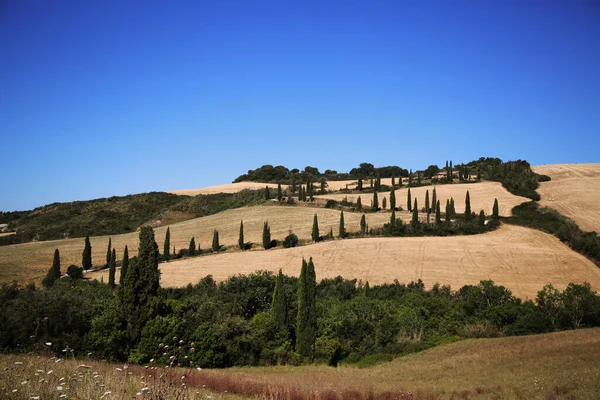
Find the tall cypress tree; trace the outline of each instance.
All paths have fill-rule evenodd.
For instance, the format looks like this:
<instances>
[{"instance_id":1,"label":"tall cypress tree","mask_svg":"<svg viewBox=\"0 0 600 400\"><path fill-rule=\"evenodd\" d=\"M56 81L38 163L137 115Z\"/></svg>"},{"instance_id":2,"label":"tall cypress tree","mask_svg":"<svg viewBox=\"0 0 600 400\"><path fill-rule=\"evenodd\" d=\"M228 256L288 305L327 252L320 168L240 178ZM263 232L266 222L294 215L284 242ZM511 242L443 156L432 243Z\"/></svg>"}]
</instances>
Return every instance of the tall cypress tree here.
<instances>
[{"instance_id":1,"label":"tall cypress tree","mask_svg":"<svg viewBox=\"0 0 600 400\"><path fill-rule=\"evenodd\" d=\"M240 225L239 232L238 245L241 250L245 250L244 234L243 221L244 220L241 220Z\"/></svg>"},{"instance_id":2,"label":"tall cypress tree","mask_svg":"<svg viewBox=\"0 0 600 400\"><path fill-rule=\"evenodd\" d=\"M314 217L312 231L312 238L313 242L318 242L320 238L319 231L318 223L317 214L314 214Z\"/></svg>"},{"instance_id":3,"label":"tall cypress tree","mask_svg":"<svg viewBox=\"0 0 600 400\"><path fill-rule=\"evenodd\" d=\"M497 197L494 201L492 216L492 219L497 221L498 219L499 221L499 207Z\"/></svg>"},{"instance_id":4,"label":"tall cypress tree","mask_svg":"<svg viewBox=\"0 0 600 400\"><path fill-rule=\"evenodd\" d=\"M163 258L165 261L169 261L170 257L170 227L168 227L165 236L164 244L163 249Z\"/></svg>"},{"instance_id":5,"label":"tall cypress tree","mask_svg":"<svg viewBox=\"0 0 600 400\"><path fill-rule=\"evenodd\" d=\"M279 272L276 278L275 287L273 294L271 306L271 314L274 322L277 328L277 332L285 332L287 337L287 328L288 322L287 318L288 312L288 306L287 301L283 287L283 278L282 269L279 269Z\"/></svg>"},{"instance_id":6,"label":"tall cypress tree","mask_svg":"<svg viewBox=\"0 0 600 400\"><path fill-rule=\"evenodd\" d=\"M432 212L436 212L437 210L437 198L436 189L434 186L432 196Z\"/></svg>"},{"instance_id":7,"label":"tall cypress tree","mask_svg":"<svg viewBox=\"0 0 600 400\"><path fill-rule=\"evenodd\" d=\"M410 169L408 179L408 185L411 186L412 184L412 173L413 175L412 169Z\"/></svg>"},{"instance_id":8,"label":"tall cypress tree","mask_svg":"<svg viewBox=\"0 0 600 400\"><path fill-rule=\"evenodd\" d=\"M219 251L221 247L219 241L219 234L218 230L215 229L213 232L212 250L213 252L217 252Z\"/></svg>"},{"instance_id":9,"label":"tall cypress tree","mask_svg":"<svg viewBox=\"0 0 600 400\"><path fill-rule=\"evenodd\" d=\"M362 203L361 198L362 197L358 196L357 201L357 208L359 211L362 210Z\"/></svg>"},{"instance_id":10,"label":"tall cypress tree","mask_svg":"<svg viewBox=\"0 0 600 400\"><path fill-rule=\"evenodd\" d=\"M303 261L300 277L298 284L298 307L296 337L296 350L303 357L312 358L314 354L314 346L316 338L317 323L316 306L316 275L312 257L309 262Z\"/></svg>"},{"instance_id":11,"label":"tall cypress tree","mask_svg":"<svg viewBox=\"0 0 600 400\"><path fill-rule=\"evenodd\" d=\"M367 226L366 221L366 217L364 213L361 217L360 224L360 231L363 236L366 232Z\"/></svg>"},{"instance_id":12,"label":"tall cypress tree","mask_svg":"<svg viewBox=\"0 0 600 400\"><path fill-rule=\"evenodd\" d=\"M431 210L430 211L429 194L429 190L426 190L425 205L425 209L427 214L429 214Z\"/></svg>"},{"instance_id":13,"label":"tall cypress tree","mask_svg":"<svg viewBox=\"0 0 600 400\"><path fill-rule=\"evenodd\" d=\"M479 226L485 226L485 213L483 209L482 209L479 214L479 218L478 222Z\"/></svg>"},{"instance_id":14,"label":"tall cypress tree","mask_svg":"<svg viewBox=\"0 0 600 400\"><path fill-rule=\"evenodd\" d=\"M414 227L418 225L419 224L418 211L418 203L416 198L414 201L412 220L410 224Z\"/></svg>"},{"instance_id":15,"label":"tall cypress tree","mask_svg":"<svg viewBox=\"0 0 600 400\"><path fill-rule=\"evenodd\" d=\"M407 197L407 208L409 212L412 211L412 206L411 191L409 187Z\"/></svg>"},{"instance_id":16,"label":"tall cypress tree","mask_svg":"<svg viewBox=\"0 0 600 400\"><path fill-rule=\"evenodd\" d=\"M192 237L189 243L188 254L191 256L195 256L196 254L196 246L195 239L196 238Z\"/></svg>"},{"instance_id":17,"label":"tall cypress tree","mask_svg":"<svg viewBox=\"0 0 600 400\"><path fill-rule=\"evenodd\" d=\"M445 210L445 220L448 224L450 221L452 216L451 214L451 210L450 201L447 199Z\"/></svg>"},{"instance_id":18,"label":"tall cypress tree","mask_svg":"<svg viewBox=\"0 0 600 400\"><path fill-rule=\"evenodd\" d=\"M116 250L112 248L109 264L109 272L108 283L111 288L114 288L115 286L116 263Z\"/></svg>"},{"instance_id":19,"label":"tall cypress tree","mask_svg":"<svg viewBox=\"0 0 600 400\"><path fill-rule=\"evenodd\" d=\"M344 220L344 213L342 209L340 216L339 229L339 236L340 238L344 238L346 235Z\"/></svg>"},{"instance_id":20,"label":"tall cypress tree","mask_svg":"<svg viewBox=\"0 0 600 400\"><path fill-rule=\"evenodd\" d=\"M378 196L377 191L374 191L373 198L372 210L374 211L378 211L379 207Z\"/></svg>"},{"instance_id":21,"label":"tall cypress tree","mask_svg":"<svg viewBox=\"0 0 600 400\"><path fill-rule=\"evenodd\" d=\"M268 222L264 222L263 229L262 240L264 249L267 250L271 247L271 239L270 228Z\"/></svg>"},{"instance_id":22,"label":"tall cypress tree","mask_svg":"<svg viewBox=\"0 0 600 400\"><path fill-rule=\"evenodd\" d=\"M82 266L84 270L88 270L92 269L92 249L89 237L89 234L86 234L84 248L82 255Z\"/></svg>"},{"instance_id":23,"label":"tall cypress tree","mask_svg":"<svg viewBox=\"0 0 600 400\"><path fill-rule=\"evenodd\" d=\"M160 272L158 268L159 258L158 246L155 241L154 230L148 226L144 226L140 228L138 257L136 262L131 262L127 271L121 299L123 312L127 322L127 332L131 341L135 343L139 339L142 329L146 323L151 317L154 311L153 306L156 295L159 288L160 276Z\"/></svg>"},{"instance_id":24,"label":"tall cypress tree","mask_svg":"<svg viewBox=\"0 0 600 400\"><path fill-rule=\"evenodd\" d=\"M106 258L106 262L105 266L108 267L110 266L111 257L112 251L111 242L111 238L109 237L108 247L107 249Z\"/></svg>"},{"instance_id":25,"label":"tall cypress tree","mask_svg":"<svg viewBox=\"0 0 600 400\"><path fill-rule=\"evenodd\" d=\"M357 189L360 191L364 190L363 189L363 182L361 177L359 177L358 180L357 185Z\"/></svg>"},{"instance_id":26,"label":"tall cypress tree","mask_svg":"<svg viewBox=\"0 0 600 400\"><path fill-rule=\"evenodd\" d=\"M393 208L392 211L390 219L390 226L393 227L394 227L396 223L396 218L395 211Z\"/></svg>"},{"instance_id":27,"label":"tall cypress tree","mask_svg":"<svg viewBox=\"0 0 600 400\"><path fill-rule=\"evenodd\" d=\"M267 185L265 189L265 200L267 200L267 201L271 199L270 192L268 185Z\"/></svg>"},{"instance_id":28,"label":"tall cypress tree","mask_svg":"<svg viewBox=\"0 0 600 400\"><path fill-rule=\"evenodd\" d=\"M277 199L280 203L282 201L283 195L281 185L281 183L278 183L277 192Z\"/></svg>"},{"instance_id":29,"label":"tall cypress tree","mask_svg":"<svg viewBox=\"0 0 600 400\"><path fill-rule=\"evenodd\" d=\"M451 215L454 219L455 214L456 216L455 203L453 197L451 197L450 202L450 207Z\"/></svg>"},{"instance_id":30,"label":"tall cypress tree","mask_svg":"<svg viewBox=\"0 0 600 400\"><path fill-rule=\"evenodd\" d=\"M387 198L385 197L383 197L382 202L382 209L385 210L386 210L387 206Z\"/></svg>"},{"instance_id":31,"label":"tall cypress tree","mask_svg":"<svg viewBox=\"0 0 600 400\"><path fill-rule=\"evenodd\" d=\"M441 223L441 217L440 204L439 199L436 204L436 209L435 214L436 212L435 221L436 225L442 224Z\"/></svg>"},{"instance_id":32,"label":"tall cypress tree","mask_svg":"<svg viewBox=\"0 0 600 400\"><path fill-rule=\"evenodd\" d=\"M472 216L471 210L470 197L469 191L466 192L465 203L465 219L468 220L466 221L471 220Z\"/></svg>"},{"instance_id":33,"label":"tall cypress tree","mask_svg":"<svg viewBox=\"0 0 600 400\"><path fill-rule=\"evenodd\" d=\"M61 277L60 264L60 254L58 249L55 249L53 261L52 265L49 269L46 276L42 281L43 286L47 288L52 287L55 281Z\"/></svg>"},{"instance_id":34,"label":"tall cypress tree","mask_svg":"<svg viewBox=\"0 0 600 400\"><path fill-rule=\"evenodd\" d=\"M120 287L123 288L129 265L129 263L128 246L126 244L124 251L121 269L120 272L120 276L119 283ZM121 293L120 293L122 296L122 290L121 288Z\"/></svg>"},{"instance_id":35,"label":"tall cypress tree","mask_svg":"<svg viewBox=\"0 0 600 400\"><path fill-rule=\"evenodd\" d=\"M390 193L390 209L394 210L396 207L396 200L395 191L393 188L392 191Z\"/></svg>"},{"instance_id":36,"label":"tall cypress tree","mask_svg":"<svg viewBox=\"0 0 600 400\"><path fill-rule=\"evenodd\" d=\"M392 174L391 180L392 192L395 188L395 178Z\"/></svg>"}]
</instances>

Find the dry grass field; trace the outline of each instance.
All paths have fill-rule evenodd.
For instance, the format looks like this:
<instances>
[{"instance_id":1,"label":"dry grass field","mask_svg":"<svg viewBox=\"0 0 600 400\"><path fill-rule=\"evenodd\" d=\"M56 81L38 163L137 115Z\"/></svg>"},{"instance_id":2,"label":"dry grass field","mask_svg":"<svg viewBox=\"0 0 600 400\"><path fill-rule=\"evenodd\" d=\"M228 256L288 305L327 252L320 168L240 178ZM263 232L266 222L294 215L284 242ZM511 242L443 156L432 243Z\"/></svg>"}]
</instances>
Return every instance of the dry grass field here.
<instances>
[{"instance_id":1,"label":"dry grass field","mask_svg":"<svg viewBox=\"0 0 600 400\"><path fill-rule=\"evenodd\" d=\"M510 289L517 297L533 299L544 285L550 283L562 290L570 282L580 283L588 281L595 290L600 290L600 269L585 257L575 252L551 235L527 228L509 225L504 225L497 230L486 234L471 236L396 238L372 238L337 240L289 249L275 249L267 251L235 252L192 258L160 264L162 285L176 287L198 282L203 277L210 274L217 280L224 280L235 274L245 274L260 270L276 271L280 268L288 275L299 275L302 258L314 257L317 279L332 278L340 275L346 278L355 278L375 284L396 280L405 283L421 278L429 288L435 283L451 285L455 290L466 284L477 284L480 280L489 279ZM91 275L107 281L107 270Z\"/></svg>"},{"instance_id":2,"label":"dry grass field","mask_svg":"<svg viewBox=\"0 0 600 400\"><path fill-rule=\"evenodd\" d=\"M320 230L324 236L332 227L336 235L338 231L340 211L320 208L276 206L258 206L229 210L215 215L189 220L171 225L171 245L177 249L188 248L190 239L193 235L197 243L204 249L211 248L213 229L219 229L220 241L222 245L237 245L240 220L244 220L245 241L258 243L258 247L262 247L262 231L264 221L268 221L271 227L272 239L283 240L291 230L298 235L300 239L310 239L314 213L318 214ZM41 280L52 263L53 253L57 247L60 252L63 272L71 264L80 265L84 242L83 238L35 242L0 247L0 282L16 280L21 282ZM121 259L125 245L129 247L130 256L136 255L138 246L138 232L112 236L112 244L117 252L117 259ZM91 237L93 265L104 265L109 236ZM347 232L358 231L361 214L346 212L345 217L345 224ZM367 215L367 221L370 227L379 227L389 220L389 213L377 213ZM161 251L167 226L155 228L156 240ZM398 213L397 217L409 220L409 213Z\"/></svg>"},{"instance_id":3,"label":"dry grass field","mask_svg":"<svg viewBox=\"0 0 600 400\"><path fill-rule=\"evenodd\" d=\"M1 234L0 232L0 237L9 236L15 234L15 232L2 232Z\"/></svg>"},{"instance_id":4,"label":"dry grass field","mask_svg":"<svg viewBox=\"0 0 600 400\"><path fill-rule=\"evenodd\" d=\"M433 349L395 359L391 362L364 369L342 367L334 368L319 366L248 368L234 368L223 371L209 371L208 374L238 381L249 381L298 388L305 391L331 391L336 393L353 392L365 393L370 390L384 392L406 391L413 395L402 398L430 399L600 399L600 328L595 328L531 336L501 338L497 339L475 339L439 346Z\"/></svg>"},{"instance_id":5,"label":"dry grass field","mask_svg":"<svg viewBox=\"0 0 600 400\"><path fill-rule=\"evenodd\" d=\"M271 188L277 188L278 184L271 184L255 182L240 182L236 183L233 183L195 189L179 190L175 190L167 192L178 195L184 195L193 196L201 194L230 193L236 193L240 191L250 189L248 190L264 189L267 185Z\"/></svg>"},{"instance_id":6,"label":"dry grass field","mask_svg":"<svg viewBox=\"0 0 600 400\"><path fill-rule=\"evenodd\" d=\"M503 216L510 216L512 208L524 202L530 201L529 199L510 194L500 183L494 182L480 182L482 183L442 185L435 186L437 197L440 202L443 211L447 199L454 198L456 211L459 213L464 213L466 191L470 191L471 207L474 212L479 212L482 208L488 216L491 214L495 197L499 202L499 213ZM430 202L434 186L426 186L424 187L411 188L412 202L416 197L420 209L425 206L425 195L427 190L429 190ZM315 196L317 198L332 199L340 201L346 197L350 202L355 202L359 195L355 194L348 195L344 194L328 194ZM403 188L396 190L396 201L397 205L407 210L407 188ZM374 194L366 193L360 195L363 206L369 206ZM378 193L379 204L381 205L384 197L386 197L389 205L389 192Z\"/></svg>"},{"instance_id":7,"label":"dry grass field","mask_svg":"<svg viewBox=\"0 0 600 400\"><path fill-rule=\"evenodd\" d=\"M555 209L564 215L574 220L582 230L600 232L600 186L600 164L553 164L533 167L534 172L550 176L552 180L548 182L541 182L538 192L541 196L540 204Z\"/></svg>"}]
</instances>

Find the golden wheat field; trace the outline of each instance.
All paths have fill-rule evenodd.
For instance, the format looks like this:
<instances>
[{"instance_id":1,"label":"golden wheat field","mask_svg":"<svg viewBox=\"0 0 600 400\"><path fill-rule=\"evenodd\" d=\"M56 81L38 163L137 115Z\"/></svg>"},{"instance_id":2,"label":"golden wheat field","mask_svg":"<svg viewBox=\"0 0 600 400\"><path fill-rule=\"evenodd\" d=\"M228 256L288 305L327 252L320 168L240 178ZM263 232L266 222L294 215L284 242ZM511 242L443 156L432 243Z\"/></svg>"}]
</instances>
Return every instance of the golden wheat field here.
<instances>
[{"instance_id":1,"label":"golden wheat field","mask_svg":"<svg viewBox=\"0 0 600 400\"><path fill-rule=\"evenodd\" d=\"M240 192L243 190L250 190L263 189L267 186L271 188L277 188L277 184L254 182L240 182L236 183L225 184L201 188L193 189L179 190L167 191L172 194L194 196L201 194L230 193L235 193Z\"/></svg>"},{"instance_id":2,"label":"golden wheat field","mask_svg":"<svg viewBox=\"0 0 600 400\"><path fill-rule=\"evenodd\" d=\"M190 258L161 264L161 285L175 287L196 283L204 276L211 275L220 282L235 274L246 274L261 270L277 271L281 268L286 275L299 275L302 258L312 257L315 263L317 279L332 278L340 275L346 278L355 278L375 284L397 281L407 283L421 278L429 288L435 283L450 285L455 290L466 284L477 284L481 280L491 279L496 283L508 287L517 297L533 299L544 285L550 283L563 290L569 282L577 283L590 282L594 290L600 290L600 269L585 257L573 251L553 236L539 231L517 226L504 225L496 231L473 236L381 238L368 238L337 240L289 249L274 249L267 251L234 252ZM90 275L107 281L108 270Z\"/></svg>"},{"instance_id":3,"label":"golden wheat field","mask_svg":"<svg viewBox=\"0 0 600 400\"><path fill-rule=\"evenodd\" d=\"M536 173L549 175L553 179L548 182L541 182L538 192L541 196L541 205L555 209L564 215L574 220L582 230L600 232L600 164L554 164L532 167Z\"/></svg>"},{"instance_id":4,"label":"golden wheat field","mask_svg":"<svg viewBox=\"0 0 600 400\"><path fill-rule=\"evenodd\" d=\"M272 239L283 240L291 230L302 239L310 239L314 213L317 213L322 236L327 234L332 227L336 235L338 232L340 212L336 210L308 207L268 206L257 206L227 210L221 213L205 217L193 219L170 225L171 237L171 245L177 249L188 248L191 237L195 237L196 244L205 250L211 246L213 230L218 228L221 245L237 245L240 221L244 221L245 242L257 243L261 248L263 224L266 220L270 223ZM0 281L40 281L52 263L54 249L59 248L63 272L71 264L80 265L84 242L83 238L70 239L34 242L0 247ZM117 250L117 259L121 259L125 245L128 245L130 256L136 255L138 246L138 232L116 235L111 236L113 248ZM94 266L103 266L106 262L106 253L109 236L90 237ZM358 231L361 214L345 212L345 229L350 232ZM367 216L369 227L380 227L391 218L389 213L374 213ZM155 229L156 240L162 253L167 225ZM398 213L396 218L409 219L408 213Z\"/></svg>"},{"instance_id":5,"label":"golden wheat field","mask_svg":"<svg viewBox=\"0 0 600 400\"><path fill-rule=\"evenodd\" d=\"M497 197L499 204L499 213L503 216L510 216L512 208L524 202L530 201L529 199L511 194L499 183L495 182L479 182L481 183L428 186L411 188L412 203L417 198L419 210L425 206L425 200L426 192L429 191L430 201L431 203L433 190L435 186L437 198L440 202L443 212L444 210L446 201L453 197L455 202L455 208L458 213L464 213L466 192L469 191L470 195L472 211L479 213L482 208L488 216L492 211L494 201ZM355 194L328 194L315 196L316 198L329 199L340 201L346 198L352 202L356 202L360 195L363 206L369 207L373 198L373 194L366 193L361 195ZM407 210L407 198L408 188L403 188L395 191L397 205ZM383 198L386 198L389 206L389 192L378 193L378 199L380 207L382 206Z\"/></svg>"}]
</instances>

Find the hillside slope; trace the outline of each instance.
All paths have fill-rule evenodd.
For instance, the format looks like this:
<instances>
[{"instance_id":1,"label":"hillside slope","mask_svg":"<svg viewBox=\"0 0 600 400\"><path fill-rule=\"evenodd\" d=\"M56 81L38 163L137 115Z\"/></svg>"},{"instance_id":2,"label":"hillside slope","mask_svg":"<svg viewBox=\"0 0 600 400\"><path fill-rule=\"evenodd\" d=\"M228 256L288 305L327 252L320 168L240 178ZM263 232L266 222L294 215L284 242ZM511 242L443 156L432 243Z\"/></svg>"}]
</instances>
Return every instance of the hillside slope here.
<instances>
[{"instance_id":1,"label":"hillside slope","mask_svg":"<svg viewBox=\"0 0 600 400\"><path fill-rule=\"evenodd\" d=\"M541 196L541 205L555 209L564 215L574 220L582 230L600 232L600 186L600 164L553 164L549 165L537 166L532 168L536 173L548 175L553 179L548 182L541 182L538 191Z\"/></svg>"}]
</instances>

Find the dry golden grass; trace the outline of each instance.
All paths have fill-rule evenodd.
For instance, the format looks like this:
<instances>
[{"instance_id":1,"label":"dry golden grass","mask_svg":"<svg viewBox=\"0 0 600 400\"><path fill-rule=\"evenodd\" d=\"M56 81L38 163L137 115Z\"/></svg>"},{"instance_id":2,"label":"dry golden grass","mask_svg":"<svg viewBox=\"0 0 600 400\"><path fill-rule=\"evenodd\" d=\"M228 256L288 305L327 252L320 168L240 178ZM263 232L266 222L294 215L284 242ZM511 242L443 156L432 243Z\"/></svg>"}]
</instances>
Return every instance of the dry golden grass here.
<instances>
[{"instance_id":1,"label":"dry golden grass","mask_svg":"<svg viewBox=\"0 0 600 400\"><path fill-rule=\"evenodd\" d=\"M600 186L600 164L553 164L533 167L534 172L550 176L552 180L548 182L541 182L538 192L541 196L541 205L553 208L576 222L582 230L600 232Z\"/></svg>"},{"instance_id":2,"label":"dry golden grass","mask_svg":"<svg viewBox=\"0 0 600 400\"><path fill-rule=\"evenodd\" d=\"M486 234L471 236L395 238L371 238L336 240L296 248L235 252L191 258L160 264L162 285L176 287L196 283L203 277L210 274L217 280L224 280L235 274L247 274L259 270L277 271L280 267L288 275L299 275L302 258L314 257L317 279L332 278L340 275L348 279L355 278L375 284L396 280L405 283L421 278L428 287L436 283L451 285L455 290L466 284L476 284L481 280L489 279L510 289L517 297L533 299L544 285L550 283L561 290L570 282L580 283L589 282L595 290L600 290L600 269L585 257L573 251L553 236L539 231L517 226L504 225L497 230ZM107 270L91 275L107 281Z\"/></svg>"},{"instance_id":3,"label":"dry golden grass","mask_svg":"<svg viewBox=\"0 0 600 400\"><path fill-rule=\"evenodd\" d=\"M210 375L221 376L242 381L252 381L298 388L305 391L356 391L362 393L372 390L376 392L405 390L413 393L416 398L441 399L454 398L513 399L600 399L600 328L595 328L540 335L491 339L474 339L440 346L430 350L406 356L372 368L360 369L344 367L332 368L321 366L291 367L237 368L221 371L210 371Z\"/></svg>"},{"instance_id":4,"label":"dry golden grass","mask_svg":"<svg viewBox=\"0 0 600 400\"><path fill-rule=\"evenodd\" d=\"M201 194L230 193L235 193L240 192L247 189L253 190L260 189L264 189L267 185L271 188L277 188L277 184L254 182L240 182L236 183L225 184L214 186L202 188L182 190L175 190L167 192L172 194L193 196Z\"/></svg>"},{"instance_id":5,"label":"dry golden grass","mask_svg":"<svg viewBox=\"0 0 600 400\"><path fill-rule=\"evenodd\" d=\"M1 234L0 232L0 237L9 236L15 234L15 232L2 232Z\"/></svg>"},{"instance_id":6,"label":"dry golden grass","mask_svg":"<svg viewBox=\"0 0 600 400\"><path fill-rule=\"evenodd\" d=\"M497 197L499 204L499 213L503 216L510 216L512 208L524 202L530 201L529 199L511 194L500 183L494 182L479 182L481 183L463 184L439 185L435 186L436 190L437 198L440 202L443 212L445 208L446 199L454 198L456 211L459 213L464 213L466 192L470 191L471 207L472 211L479 213L482 208L487 215L491 215L494 201ZM412 202L417 198L419 209L425 207L425 195L427 190L429 190L430 202L434 186L425 186L423 187L411 188ZM317 198L332 199L340 201L346 197L350 202L357 202L358 194L328 194L315 196ZM407 210L407 188L403 188L396 190L396 204ZM360 195L363 206L370 206L373 194L367 193ZM378 199L381 207L384 196L386 198L389 206L389 192L378 193Z\"/></svg>"},{"instance_id":7,"label":"dry golden grass","mask_svg":"<svg viewBox=\"0 0 600 400\"><path fill-rule=\"evenodd\" d=\"M269 222L273 239L283 240L291 228L301 239L310 239L313 220L313 215L317 213L322 234L326 234L332 227L336 235L338 231L340 211L335 210L306 207L268 206L258 206L228 210L215 215L189 220L171 225L171 245L177 249L188 248L192 235L203 250L211 247L213 230L218 228L221 245L237 245L240 220L244 220L245 241L257 243L262 246L262 232L264 220ZM0 246L0 281L41 281L52 263L54 250L58 248L61 255L61 262L63 273L70 264L80 265L84 242L83 238L36 242L6 246ZM116 249L118 259L121 259L125 245L128 245L130 257L137 254L139 233L132 233L112 236L112 245ZM109 236L91 237L93 265L100 266L105 264ZM345 215L346 229L350 232L359 230L359 222L361 214L347 212ZM370 227L378 227L389 220L389 213L368 214L367 220ZM161 252L167 225L155 229L156 240ZM398 213L398 218L409 219L408 213Z\"/></svg>"}]
</instances>

